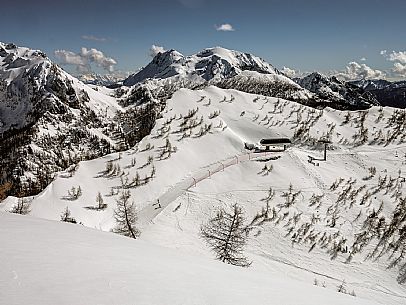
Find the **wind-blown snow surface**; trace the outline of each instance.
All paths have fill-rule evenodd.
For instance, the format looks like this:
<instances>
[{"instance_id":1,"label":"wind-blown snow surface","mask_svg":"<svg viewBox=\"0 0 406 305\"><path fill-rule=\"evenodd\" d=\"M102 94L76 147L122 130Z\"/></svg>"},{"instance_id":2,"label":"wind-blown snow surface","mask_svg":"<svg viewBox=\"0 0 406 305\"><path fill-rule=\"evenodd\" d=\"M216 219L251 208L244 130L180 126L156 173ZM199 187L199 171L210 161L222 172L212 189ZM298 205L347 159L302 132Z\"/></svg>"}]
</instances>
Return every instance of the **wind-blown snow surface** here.
<instances>
[{"instance_id":1,"label":"wind-blown snow surface","mask_svg":"<svg viewBox=\"0 0 406 305\"><path fill-rule=\"evenodd\" d=\"M384 305L406 304L406 289L396 282L397 268L387 269L389 262L384 254L379 260L365 259L375 244L367 245L363 252L353 254L351 262L346 262L349 254L345 249L351 247L357 233L363 230L363 221L379 209L380 201L384 202L381 214L389 218L396 206L390 192L379 192L365 203L359 203L363 196L378 183L378 175L398 177L398 170L406 171L403 156L406 151L405 145L397 144L402 138L402 132L387 138L385 134L396 131L388 122L395 112L392 108L373 108L368 111L342 112L330 109L318 110L283 100L210 87L199 91L181 89L174 94L150 135L143 139L137 147L128 151L81 163L72 178L68 173L62 173L40 194L32 199L31 216L57 220L67 205L76 219L86 226L107 231L114 226L113 211L115 207L116 192L122 184L128 187L139 210L140 243L136 240L133 245L147 257L160 258L148 252L177 253L149 246L153 244L204 257L196 265L208 270L217 263L205 263L214 256L198 236L200 224L207 221L216 207L239 203L247 213L247 223L264 207L269 188L275 190L275 197L269 204L278 211L277 219L262 225L255 225L251 234L246 254L253 262L251 274L243 294L254 291L266 297L252 304L263 304L273 302L274 289L273 279L286 278L303 281L311 294L314 279L321 287L320 302L314 300L308 304L331 304L345 297L345 304L363 304L365 298ZM262 162L258 161L258 155L247 155L243 148L243 142L253 143L272 136L292 137L300 146L262 157ZM307 155L321 157L321 150L315 150L312 141L324 137L330 138L334 144L328 155L327 162L319 162L319 167L307 162ZM327 248L296 240L302 229L310 223L311 235L320 237L325 235L331 242ZM275 304L307 304L309 300L293 287L283 295L289 295L285 302L275 298ZM349 184L356 192L354 202L335 206L339 192ZM324 293L333 293L344 279L348 292L355 291L356 297L339 296L324 299ZM133 286L146 288L149 294L169 286L153 277L147 286L128 284L123 290ZM294 191L301 191L295 203L287 207L282 193L288 191L290 183ZM100 190L108 209L98 211L88 208L96 205L95 198ZM67 200L68 190L80 185L84 194L77 200ZM227 304L225 296L195 302L215 304ZM0 206L0 210L9 210L15 202L16 198L8 197ZM313 194L324 196L320 205L308 205ZM341 242L342 246L336 258L331 259L333 253L329 246ZM92 259L97 255L88 255L98 269L110 268L109 263L101 264ZM377 174L369 179L363 180L372 166L376 167ZM231 299L240 304L250 304L251 297ZM111 250L95 251L101 255L106 254L113 262L119 259L109 254ZM241 270L235 270L226 277L237 281ZM172 147L170 156L163 151L168 139ZM341 177L343 184L332 191L331 185ZM115 166L115 171L105 172L108 160ZM153 172L153 165L156 173L145 185L142 180ZM142 185L136 186L134 180L138 171ZM180 269L193 271L194 266L184 264ZM192 291L196 281L185 285L187 291ZM118 246L117 252L127 257L131 257ZM268 173L263 170L265 164L274 168ZM178 278L170 278L168 285L175 285ZM404 190L403 183L396 182L400 191ZM187 305L193 301L192 297L183 302ZM111 237L126 243L132 241ZM135 256L133 264L139 264ZM270 156L280 159L269 160ZM202 277L205 284L209 279Z\"/></svg>"},{"instance_id":2,"label":"wind-blown snow surface","mask_svg":"<svg viewBox=\"0 0 406 305\"><path fill-rule=\"evenodd\" d=\"M34 305L61 305L84 304L88 305L135 304L139 305L170 304L220 305L251 304L286 304L309 305L320 304L343 305L372 305L376 303L342 294L289 279L285 276L275 276L263 271L232 267L215 261L147 243L143 241L136 241L123 237L78 226L7 214L0 212L0 241L2 248L0 255L0 304L15 305L29 304Z\"/></svg>"}]
</instances>

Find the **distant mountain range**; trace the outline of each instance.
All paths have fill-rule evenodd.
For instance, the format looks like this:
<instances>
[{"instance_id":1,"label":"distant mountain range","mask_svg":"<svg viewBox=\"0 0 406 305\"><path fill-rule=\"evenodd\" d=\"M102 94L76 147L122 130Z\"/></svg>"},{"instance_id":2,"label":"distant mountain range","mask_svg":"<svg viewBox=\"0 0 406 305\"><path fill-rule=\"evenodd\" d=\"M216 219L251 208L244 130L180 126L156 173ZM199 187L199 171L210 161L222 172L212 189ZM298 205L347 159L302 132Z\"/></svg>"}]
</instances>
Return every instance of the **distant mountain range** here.
<instances>
[{"instance_id":1,"label":"distant mountain range","mask_svg":"<svg viewBox=\"0 0 406 305\"><path fill-rule=\"evenodd\" d=\"M402 81L390 82L386 80L376 79L378 80L361 80L349 82L355 85L372 94L379 101L380 105L393 107L400 108L406 108L406 81L404 80Z\"/></svg>"},{"instance_id":2,"label":"distant mountain range","mask_svg":"<svg viewBox=\"0 0 406 305\"><path fill-rule=\"evenodd\" d=\"M324 107L328 106L338 109L363 109L379 104L374 96L362 89L340 81L335 78L329 79L318 73L314 73L302 79L292 80L270 64L260 58L248 53L244 53L219 47L206 49L194 55L185 56L174 49L157 54L147 66L124 80L123 85L132 86L152 79L157 80L177 81L181 80L195 83L213 85L223 88L240 90L245 92L289 99L314 107Z\"/></svg>"},{"instance_id":3,"label":"distant mountain range","mask_svg":"<svg viewBox=\"0 0 406 305\"><path fill-rule=\"evenodd\" d=\"M78 76L79 80L86 84L102 86L106 86L107 87L111 86L116 87L121 85L123 81L128 75L127 76L115 73L109 74L87 73L89 74L83 74Z\"/></svg>"},{"instance_id":4,"label":"distant mountain range","mask_svg":"<svg viewBox=\"0 0 406 305\"><path fill-rule=\"evenodd\" d=\"M219 47L205 49L197 54L186 56L173 49L157 54L148 65L137 72L127 77L115 74L100 75L95 73L84 74L78 77L83 83L88 84L117 88L122 85L131 86L145 82L152 79L158 80L185 81L199 84L207 82L226 88L234 87L253 94L257 89L259 94L263 94L273 96L278 95L283 98L289 98L311 106L322 107L328 106L339 109L352 109L367 108L373 105L389 106L399 108L406 108L406 81L400 81L392 82L381 79L346 81L342 81L333 76L328 77L316 72L300 78L294 78L293 82L279 70L260 58L248 53L244 53ZM275 82L285 93L289 90L289 94L284 94L279 90L275 90Z\"/></svg>"},{"instance_id":5,"label":"distant mountain range","mask_svg":"<svg viewBox=\"0 0 406 305\"><path fill-rule=\"evenodd\" d=\"M317 94L322 99L334 102L339 105L350 105L356 108L360 107L364 107L368 108L372 105L379 105L379 103L375 96L363 88L354 85L350 83L341 81L334 77L327 77L317 72L314 72L302 78L296 78L295 80L299 85L313 93Z\"/></svg>"}]
</instances>

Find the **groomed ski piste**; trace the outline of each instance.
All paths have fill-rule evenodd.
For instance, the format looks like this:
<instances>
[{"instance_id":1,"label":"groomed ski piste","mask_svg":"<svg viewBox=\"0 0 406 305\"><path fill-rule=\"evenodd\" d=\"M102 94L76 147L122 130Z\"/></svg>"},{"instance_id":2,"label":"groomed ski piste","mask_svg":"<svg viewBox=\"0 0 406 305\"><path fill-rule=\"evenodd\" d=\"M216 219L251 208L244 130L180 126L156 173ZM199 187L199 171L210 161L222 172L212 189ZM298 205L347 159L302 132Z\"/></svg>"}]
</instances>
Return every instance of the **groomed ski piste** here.
<instances>
[{"instance_id":1,"label":"groomed ski piste","mask_svg":"<svg viewBox=\"0 0 406 305\"><path fill-rule=\"evenodd\" d=\"M319 110L281 99L221 89L212 86L201 90L180 89L173 95L151 133L130 150L79 163L77 169L58 173L57 178L40 194L30 198L31 211L27 218L1 213L2 244L6 252L2 251L0 280L5 286L0 295L7 304L53 304L202 304L373 304L398 305L406 303L406 288L397 282L398 267L387 269L390 262L389 254L384 253L378 259L368 258L378 242L373 240L348 259L357 234L365 229L365 220L376 212L390 219L396 204L392 193L404 190L406 144L398 144L401 134L386 144L387 133L395 133L397 127L387 125L396 109L373 107L368 111L345 112L329 109ZM200 226L208 220L219 206L226 208L237 202L244 210L248 225L268 202L274 218L261 224L253 222L245 254L252 263L250 268L240 268L216 262L213 254L199 235ZM138 210L140 236L136 241L109 233L115 224L113 215L119 192L123 187L129 190ZM293 144L286 151L254 153L244 149L244 143L258 143L261 138L286 137L293 139ZM34 219L39 218L57 221L67 206L77 221L90 229L77 225ZM326 161L316 160L322 158L322 146L312 139L330 138L331 142ZM369 196L385 176L398 179L392 185ZM92 209L99 191L108 207L103 210ZM18 199L9 196L0 206L1 211L9 211ZM83 193L76 201L69 197L68 191L79 186ZM337 292L337 287L344 282L347 294ZM375 167L376 173L370 176L370 167ZM310 164L309 155L317 159Z\"/></svg>"}]
</instances>

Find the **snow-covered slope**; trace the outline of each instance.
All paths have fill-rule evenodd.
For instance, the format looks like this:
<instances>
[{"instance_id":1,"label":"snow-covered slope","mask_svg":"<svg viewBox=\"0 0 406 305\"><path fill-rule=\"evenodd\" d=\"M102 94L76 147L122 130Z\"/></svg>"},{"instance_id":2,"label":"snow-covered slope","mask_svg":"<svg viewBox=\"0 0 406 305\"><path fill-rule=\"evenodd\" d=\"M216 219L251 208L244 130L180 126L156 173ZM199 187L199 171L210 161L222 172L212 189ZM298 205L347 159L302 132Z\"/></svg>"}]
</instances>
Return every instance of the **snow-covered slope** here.
<instances>
[{"instance_id":1,"label":"snow-covered slope","mask_svg":"<svg viewBox=\"0 0 406 305\"><path fill-rule=\"evenodd\" d=\"M21 199L10 196L0 203L0 210L6 212L20 202L31 202L28 219L7 215L0 215L0 241L8 251L0 252L1 286L5 285L5 304L25 303L27 296L37 304L55 303L55 298L65 286L76 293L65 304L78 303L85 294L89 304L108 303L102 292L113 290L111 296L122 303L155 304L184 302L185 292L178 285L186 287L188 303L207 304L263 304L279 290L274 302L282 304L315 304L313 292L325 303L404 305L406 300L405 228L406 224L405 173L406 169L406 111L384 107L374 107L360 111L338 111L331 108L315 109L283 98L318 103L318 96L303 88L261 61L219 49L188 57L171 51L158 66L166 68L142 83L116 90L87 86L51 63L45 56L28 49L3 44L0 52L2 85L0 105L3 133L0 149L3 180L17 176L20 183L13 193L20 196L28 193L34 195ZM236 269L213 262L213 254L199 236L199 228L221 207L228 208L237 202L243 209L249 234L245 254L253 263L249 269ZM128 190L137 206L141 236L135 241L70 225L35 220L31 217L58 220L67 207L76 221L88 227L108 232L115 226L114 211L122 188ZM262 138L287 137L294 143L288 150L256 153L244 150L244 143L258 143ZM234 282L219 298L217 288L225 277ZM37 238L37 248L31 247L24 232L28 226ZM319 140L331 140L326 161L322 160L322 145ZM202 294L201 282L192 281L191 276L197 273L204 283L213 282ZM96 196L100 193L107 207L96 208ZM50 272L37 281L38 269ZM337 294L337 286L345 287L346 294ZM335 91L327 86L325 94L333 96ZM74 284L80 273L83 286ZM205 76L210 76L217 87L206 81ZM30 289L20 294L25 282ZM288 284L291 292L286 298L285 288ZM39 294L45 285L48 294ZM51 251L44 245L55 244ZM156 294L162 285L164 294ZM44 231L55 233L50 238ZM226 62L234 64L231 70Z\"/></svg>"},{"instance_id":2,"label":"snow-covered slope","mask_svg":"<svg viewBox=\"0 0 406 305\"><path fill-rule=\"evenodd\" d=\"M146 305L179 304L214 305L285 304L308 305L320 304L343 305L373 305L378 303L357 298L290 279L285 276L276 276L270 272L237 268L207 259L140 241L136 241L109 233L101 232L77 226L0 213L0 241L2 248L0 255L0 303L10 305L30 304L35 305L64 305L79 304L94 305L129 304Z\"/></svg>"},{"instance_id":3,"label":"snow-covered slope","mask_svg":"<svg viewBox=\"0 0 406 305\"><path fill-rule=\"evenodd\" d=\"M50 181L54 172L64 169L79 160L94 158L116 150L123 137L119 134L113 134L114 130L119 130L119 124L112 119L121 108L114 96L113 90L92 88L84 84L61 69L49 60L44 53L24 47L18 47L12 44L0 43L0 135L2 140L0 144L0 165L3 170L0 176L0 185L8 184L9 193L22 195L37 193L43 189Z\"/></svg>"},{"instance_id":4,"label":"snow-covered slope","mask_svg":"<svg viewBox=\"0 0 406 305\"><path fill-rule=\"evenodd\" d=\"M9 129L19 129L33 124L44 114L56 115L68 112L81 111L85 109L89 111L95 111L99 108L109 108L108 114L113 115L117 109L121 109L117 104L116 100L103 92L98 92L85 85L52 63L43 52L23 47L18 47L13 44L0 43L0 82L2 86L0 92L0 132L3 136Z\"/></svg>"},{"instance_id":5,"label":"snow-covered slope","mask_svg":"<svg viewBox=\"0 0 406 305\"><path fill-rule=\"evenodd\" d=\"M49 67L49 63L44 53L26 48L19 48L12 44L6 44L0 43L0 101L0 133L2 134L11 128L20 128L30 123L35 118L28 118L28 114L33 111L34 106L30 100L31 96L35 94L35 86L44 86L46 81L45 76Z\"/></svg>"},{"instance_id":6,"label":"snow-covered slope","mask_svg":"<svg viewBox=\"0 0 406 305\"><path fill-rule=\"evenodd\" d=\"M399 217L404 214L405 131L405 113L397 109L374 107L366 111L344 112L331 109L318 110L281 99L216 88L212 86L202 90L180 89L170 99L150 135L145 137L136 147L127 151L80 163L76 172L63 172L39 195L31 198L31 216L59 220L61 213L68 206L76 220L90 227L108 231L115 226L113 215L119 191L123 187L129 190L138 208L142 241L180 250L196 255L212 258L212 254L199 237L199 226L210 218L218 206L227 207L237 202L245 209L247 223L253 223L246 254L253 263L251 269L274 276L284 276L310 284L314 282L334 292L344 279L347 292L356 292L355 302L369 299L384 305L401 305L406 299L404 284L400 284L404 259L400 258L396 265L387 269L405 248L400 237L406 218ZM276 136L290 137L295 145L286 151L263 154L248 153L244 149L244 142L255 143L262 139ZM319 139L330 139L333 143L327 154L327 161L318 161L322 155ZM18 200L10 196L0 204L0 210L8 211ZM107 209L94 210L97 192L102 193ZM82 188L82 195L75 201L68 194L70 188ZM254 218L266 207L267 200L270 209L267 217ZM392 257L390 244L399 244ZM317 160L308 163L308 154Z\"/></svg>"}]
</instances>

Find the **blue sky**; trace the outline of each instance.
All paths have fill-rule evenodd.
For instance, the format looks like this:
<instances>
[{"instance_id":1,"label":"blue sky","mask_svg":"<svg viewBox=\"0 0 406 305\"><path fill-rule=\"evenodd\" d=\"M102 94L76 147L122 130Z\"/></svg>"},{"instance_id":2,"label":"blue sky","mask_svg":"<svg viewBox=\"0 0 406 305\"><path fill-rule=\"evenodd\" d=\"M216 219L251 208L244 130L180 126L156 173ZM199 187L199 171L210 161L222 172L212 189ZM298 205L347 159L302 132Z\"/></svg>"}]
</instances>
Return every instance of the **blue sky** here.
<instances>
[{"instance_id":1,"label":"blue sky","mask_svg":"<svg viewBox=\"0 0 406 305\"><path fill-rule=\"evenodd\" d=\"M252 53L265 59L278 68L287 67L303 71L343 71L350 61L382 71L390 71L397 60L403 65L403 53L392 58L392 51L401 52L406 51L406 0L351 0L332 1L326 0L270 0L258 1L170 0L164 1L150 0L146 1L114 0L81 0L59 1L55 0L17 1L1 0L2 14L0 21L0 41L14 43L45 51L55 62L61 62L61 58L55 56L55 49L79 53L82 47L100 50L106 58L114 58L114 70L133 71L150 62L149 50L152 44L169 49L175 49L184 54L193 54L206 47L219 46ZM229 31L216 30L223 24L228 24L235 30ZM98 71L104 70L93 63L92 68ZM71 72L75 72L74 66L66 66ZM380 55L382 50L387 50L386 54Z\"/></svg>"}]
</instances>

